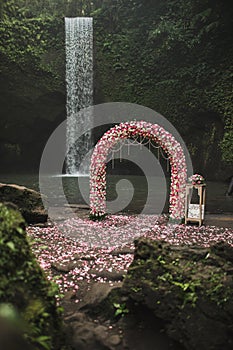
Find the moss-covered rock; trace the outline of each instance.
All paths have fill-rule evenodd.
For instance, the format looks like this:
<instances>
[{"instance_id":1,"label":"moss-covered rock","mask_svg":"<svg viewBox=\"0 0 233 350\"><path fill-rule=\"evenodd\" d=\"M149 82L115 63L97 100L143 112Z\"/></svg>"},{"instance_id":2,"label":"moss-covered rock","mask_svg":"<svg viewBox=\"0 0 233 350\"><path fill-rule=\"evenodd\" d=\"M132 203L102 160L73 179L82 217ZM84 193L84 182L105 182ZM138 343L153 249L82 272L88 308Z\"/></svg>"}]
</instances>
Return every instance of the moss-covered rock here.
<instances>
[{"instance_id":1,"label":"moss-covered rock","mask_svg":"<svg viewBox=\"0 0 233 350\"><path fill-rule=\"evenodd\" d=\"M183 344L185 348L202 350L211 349L232 349L233 343L233 303L232 299L233 289L233 265L232 260L233 248L223 243L214 246L210 248L169 246L169 244L143 239L138 239L136 245L134 260L129 269L123 284L123 292L128 296L130 300L152 310L153 314L165 322L168 335Z\"/></svg>"},{"instance_id":2,"label":"moss-covered rock","mask_svg":"<svg viewBox=\"0 0 233 350\"><path fill-rule=\"evenodd\" d=\"M41 194L38 192L27 188L23 186L19 186L14 184L4 184L0 183L0 197L2 202L9 202L15 204L18 208L27 223L32 224L39 223L43 223L47 221L48 217L47 211L44 208Z\"/></svg>"},{"instance_id":3,"label":"moss-covered rock","mask_svg":"<svg viewBox=\"0 0 233 350\"><path fill-rule=\"evenodd\" d=\"M55 296L58 291L56 285L49 282L40 267L32 253L30 247L25 230L25 223L20 213L14 209L0 204L0 250L1 254L0 261L0 305L11 304L19 315L23 325L24 336L30 344L33 344L35 349L57 349L58 347L61 331L61 324L60 311L56 304L56 300Z\"/></svg>"}]
</instances>

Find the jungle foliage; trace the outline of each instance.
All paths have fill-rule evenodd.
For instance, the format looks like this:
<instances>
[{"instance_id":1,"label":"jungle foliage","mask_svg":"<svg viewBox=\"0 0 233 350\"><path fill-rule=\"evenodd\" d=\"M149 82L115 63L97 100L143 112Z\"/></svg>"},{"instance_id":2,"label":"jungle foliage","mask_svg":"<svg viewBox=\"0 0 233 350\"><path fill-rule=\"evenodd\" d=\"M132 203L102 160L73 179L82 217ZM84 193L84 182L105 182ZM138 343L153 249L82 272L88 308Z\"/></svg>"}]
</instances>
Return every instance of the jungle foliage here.
<instances>
[{"instance_id":1,"label":"jungle foliage","mask_svg":"<svg viewBox=\"0 0 233 350\"><path fill-rule=\"evenodd\" d=\"M1 64L0 68L6 80L13 70L16 75L25 74L30 78L35 77L40 91L51 92L58 91L65 95L65 82L64 21L63 16L93 16L95 32L95 102L121 101L137 103L154 109L169 119L184 137L197 168L203 168L209 172L223 161L230 164L233 160L232 137L232 116L233 112L232 93L232 64L233 60L232 29L233 6L231 1L203 0L115 0L90 1L86 0L56 0L43 1L11 0L1 2L1 22L0 26L1 40L0 50ZM16 91L17 95L30 93L24 90ZM13 141L21 147L20 142ZM4 121L4 126L10 122Z\"/></svg>"}]
</instances>

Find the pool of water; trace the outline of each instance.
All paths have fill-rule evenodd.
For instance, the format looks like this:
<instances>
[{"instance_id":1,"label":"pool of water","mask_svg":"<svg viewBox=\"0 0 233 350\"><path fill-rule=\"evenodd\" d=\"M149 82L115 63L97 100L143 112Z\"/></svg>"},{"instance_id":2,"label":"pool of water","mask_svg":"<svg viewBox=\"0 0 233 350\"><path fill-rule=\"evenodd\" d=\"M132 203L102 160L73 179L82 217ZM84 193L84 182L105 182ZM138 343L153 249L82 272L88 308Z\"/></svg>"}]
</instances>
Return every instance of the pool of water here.
<instances>
[{"instance_id":1,"label":"pool of water","mask_svg":"<svg viewBox=\"0 0 233 350\"><path fill-rule=\"evenodd\" d=\"M142 211L147 201L148 193L148 187L146 178L142 176L109 175L107 178L107 200L111 201L115 200L119 194L121 201L126 203L124 211L130 213L138 213ZM89 177L76 177L68 176L60 178L64 192L65 198L57 190L56 186L58 177L48 177L47 186L46 191L52 199L53 205L62 206L67 200L69 203L86 204L85 195L88 199ZM233 197L228 197L225 195L228 187L228 184L224 182L207 182L206 212L218 214L225 213L233 213ZM0 182L5 183L12 183L25 186L39 191L39 179L38 174L2 174L0 177ZM166 190L159 181L156 187L154 201L152 200L149 204L147 209L148 213L155 213L160 210L159 206L163 205L163 212L167 212L168 208L169 186L169 178L165 184ZM133 198L127 206L127 201L132 197ZM117 183L122 185L117 190ZM164 199L164 190L166 191L167 188L167 193ZM120 180L125 180L121 183L119 183Z\"/></svg>"}]
</instances>

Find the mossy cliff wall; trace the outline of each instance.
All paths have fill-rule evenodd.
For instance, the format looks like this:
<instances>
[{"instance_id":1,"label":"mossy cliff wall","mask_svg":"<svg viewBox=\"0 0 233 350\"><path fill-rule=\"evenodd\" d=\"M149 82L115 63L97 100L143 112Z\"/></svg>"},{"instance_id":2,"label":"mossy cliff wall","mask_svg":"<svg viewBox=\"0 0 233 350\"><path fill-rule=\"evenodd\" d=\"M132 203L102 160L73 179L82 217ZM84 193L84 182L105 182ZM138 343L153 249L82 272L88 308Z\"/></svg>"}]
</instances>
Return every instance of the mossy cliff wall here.
<instances>
[{"instance_id":1,"label":"mossy cliff wall","mask_svg":"<svg viewBox=\"0 0 233 350\"><path fill-rule=\"evenodd\" d=\"M232 50L230 25L233 12L230 2L177 1L171 0L165 3L150 1L116 1L118 2L105 1L92 6L88 0L85 5L78 2L76 7L66 9L65 5L58 10L54 2L54 12L52 8L53 0L44 5L43 11L25 1L20 1L21 6L4 6L1 28L1 69L0 100L1 104L0 153L4 166L13 168L12 163L20 168L35 169L38 165L44 144L56 126L65 119L65 72L64 15L78 16L82 13L94 16L94 97L95 103L118 101L137 103L151 108L162 114L173 123L185 140L193 160L195 170L210 178L226 178L231 175L232 149L232 95L231 82Z\"/></svg>"}]
</instances>

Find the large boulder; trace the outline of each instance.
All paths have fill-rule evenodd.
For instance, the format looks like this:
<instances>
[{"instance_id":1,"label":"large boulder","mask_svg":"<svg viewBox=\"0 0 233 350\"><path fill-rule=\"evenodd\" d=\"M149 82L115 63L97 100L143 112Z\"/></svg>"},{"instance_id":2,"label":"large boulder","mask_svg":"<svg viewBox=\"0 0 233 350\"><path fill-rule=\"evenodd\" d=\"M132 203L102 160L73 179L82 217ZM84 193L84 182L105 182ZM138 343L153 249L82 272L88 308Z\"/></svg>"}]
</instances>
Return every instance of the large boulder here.
<instances>
[{"instance_id":1,"label":"large boulder","mask_svg":"<svg viewBox=\"0 0 233 350\"><path fill-rule=\"evenodd\" d=\"M3 318L9 314L9 307L12 311L10 313L13 314L13 325L17 321L21 328L21 335L24 334L24 339L36 349L60 349L61 321L61 316L56 304L56 295L58 292L56 285L50 283L44 274L31 251L25 230L25 222L20 213L10 206L8 208L0 203L0 250L1 254L0 265L0 324L5 323L8 330L15 327L8 326L9 320ZM0 349L19 349L19 347L5 346L6 340L3 336L4 328L0 325Z\"/></svg>"},{"instance_id":2,"label":"large boulder","mask_svg":"<svg viewBox=\"0 0 233 350\"><path fill-rule=\"evenodd\" d=\"M136 248L133 262L129 268L128 273L123 283L123 293L129 298L129 306L132 302L136 308L139 305L150 311L165 324L165 328L168 335L190 350L206 350L233 349L233 343L233 258L233 248L229 245L220 243L209 248L178 246L172 246L167 243L143 239L135 241Z\"/></svg>"},{"instance_id":3,"label":"large boulder","mask_svg":"<svg viewBox=\"0 0 233 350\"><path fill-rule=\"evenodd\" d=\"M27 223L32 224L39 223L43 223L47 221L48 217L47 211L44 208L41 195L37 192L31 189L26 188L26 187L13 184L4 184L0 183L0 202L9 202L15 204L18 208Z\"/></svg>"}]
</instances>

